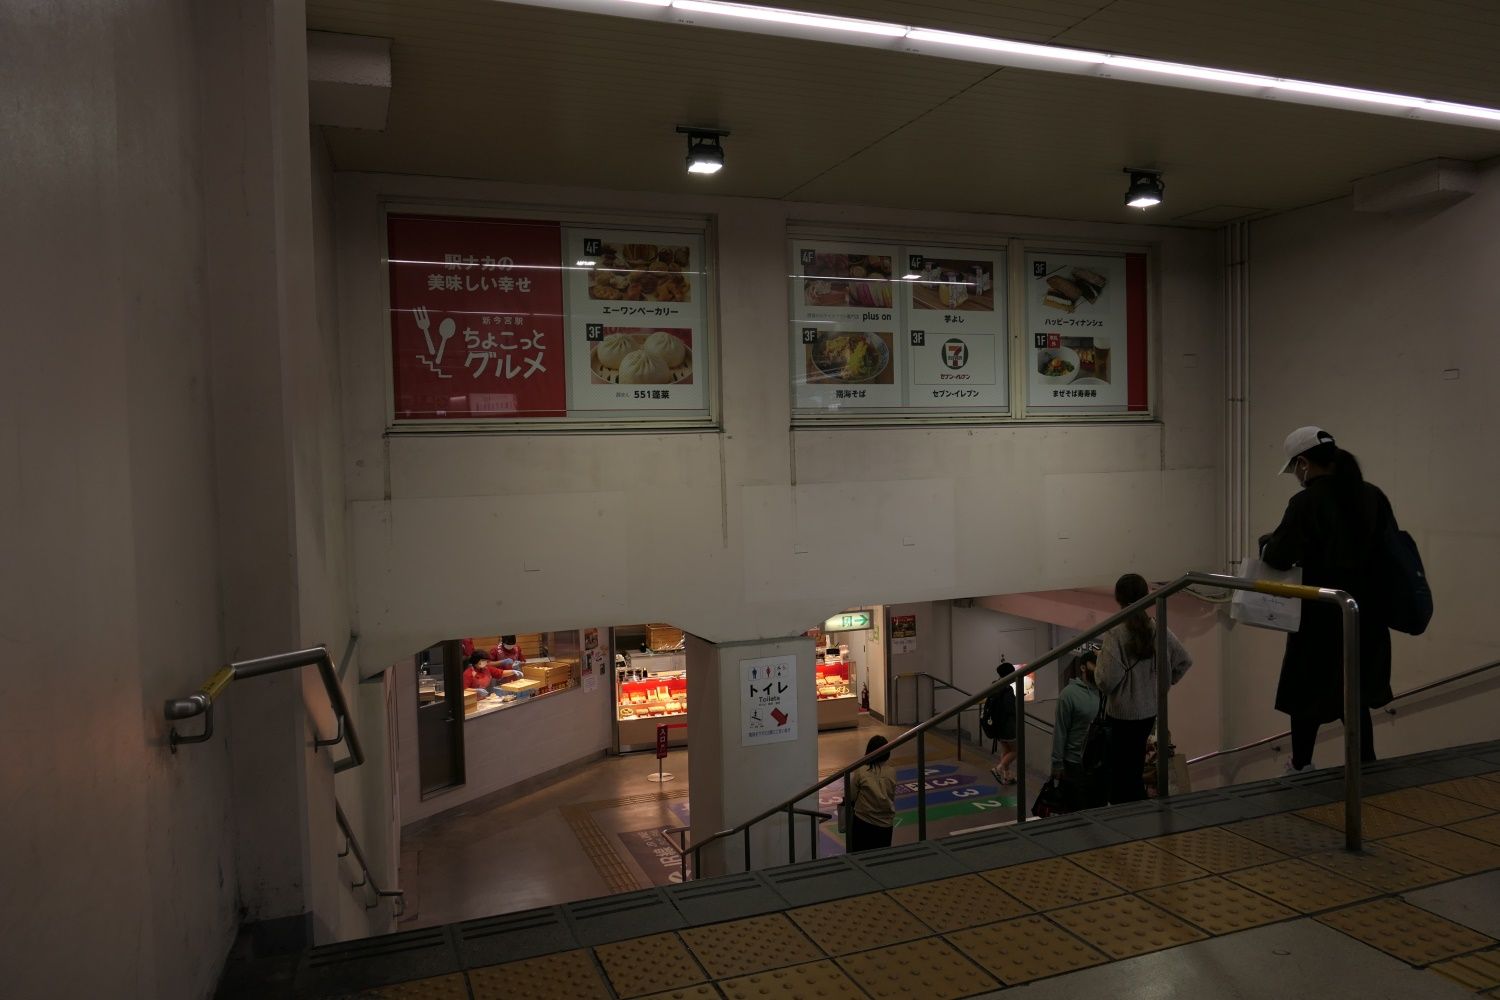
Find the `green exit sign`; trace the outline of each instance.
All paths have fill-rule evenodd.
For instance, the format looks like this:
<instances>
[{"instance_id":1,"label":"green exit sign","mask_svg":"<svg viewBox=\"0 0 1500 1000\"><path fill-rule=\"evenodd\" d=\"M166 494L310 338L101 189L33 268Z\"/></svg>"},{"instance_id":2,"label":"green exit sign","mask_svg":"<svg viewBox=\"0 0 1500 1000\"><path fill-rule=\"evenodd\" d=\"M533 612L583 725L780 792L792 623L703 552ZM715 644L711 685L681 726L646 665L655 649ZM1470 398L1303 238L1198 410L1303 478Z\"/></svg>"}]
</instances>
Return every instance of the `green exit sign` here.
<instances>
[{"instance_id":1,"label":"green exit sign","mask_svg":"<svg viewBox=\"0 0 1500 1000\"><path fill-rule=\"evenodd\" d=\"M852 611L833 616L825 621L823 631L826 633L865 630L871 629L873 624L871 611Z\"/></svg>"}]
</instances>

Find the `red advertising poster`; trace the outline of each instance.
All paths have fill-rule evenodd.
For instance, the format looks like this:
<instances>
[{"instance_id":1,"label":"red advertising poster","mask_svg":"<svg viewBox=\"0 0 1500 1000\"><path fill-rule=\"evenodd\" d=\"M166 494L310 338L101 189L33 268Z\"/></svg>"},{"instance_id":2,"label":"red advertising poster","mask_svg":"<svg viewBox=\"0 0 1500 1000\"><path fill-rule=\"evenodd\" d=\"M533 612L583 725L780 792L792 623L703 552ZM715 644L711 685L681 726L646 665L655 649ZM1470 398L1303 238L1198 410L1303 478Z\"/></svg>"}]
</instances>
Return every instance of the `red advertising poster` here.
<instances>
[{"instance_id":1,"label":"red advertising poster","mask_svg":"<svg viewBox=\"0 0 1500 1000\"><path fill-rule=\"evenodd\" d=\"M388 219L388 249L395 419L399 420L549 417L566 416L561 228L554 222L392 215Z\"/></svg>"}]
</instances>

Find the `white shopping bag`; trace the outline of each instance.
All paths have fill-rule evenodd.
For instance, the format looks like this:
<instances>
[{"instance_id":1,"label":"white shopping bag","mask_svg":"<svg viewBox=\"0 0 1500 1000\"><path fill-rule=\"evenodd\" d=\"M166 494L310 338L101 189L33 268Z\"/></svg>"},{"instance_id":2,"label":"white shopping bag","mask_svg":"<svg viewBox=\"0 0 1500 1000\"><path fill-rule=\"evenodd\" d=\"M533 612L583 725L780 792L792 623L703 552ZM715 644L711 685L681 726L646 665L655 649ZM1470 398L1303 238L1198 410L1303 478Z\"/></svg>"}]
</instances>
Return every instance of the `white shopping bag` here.
<instances>
[{"instance_id":1,"label":"white shopping bag","mask_svg":"<svg viewBox=\"0 0 1500 1000\"><path fill-rule=\"evenodd\" d=\"M1302 600L1275 596L1249 591L1235 590L1231 605L1231 620L1251 626L1294 633L1300 629ZM1247 557L1241 562L1239 574L1242 578L1294 584L1302 584L1302 569L1298 567L1285 571L1273 569L1257 557Z\"/></svg>"}]
</instances>

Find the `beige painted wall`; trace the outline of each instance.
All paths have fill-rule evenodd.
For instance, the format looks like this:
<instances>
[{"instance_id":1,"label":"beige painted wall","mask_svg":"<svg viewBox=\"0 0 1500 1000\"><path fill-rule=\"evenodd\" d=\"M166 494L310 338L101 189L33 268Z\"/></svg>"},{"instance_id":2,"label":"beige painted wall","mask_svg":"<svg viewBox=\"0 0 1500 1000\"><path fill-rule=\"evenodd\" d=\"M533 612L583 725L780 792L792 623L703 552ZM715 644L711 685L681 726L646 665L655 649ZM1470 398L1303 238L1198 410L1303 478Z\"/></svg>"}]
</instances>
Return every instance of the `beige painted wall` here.
<instances>
[{"instance_id":1,"label":"beige painted wall","mask_svg":"<svg viewBox=\"0 0 1500 1000\"><path fill-rule=\"evenodd\" d=\"M1282 440L1293 427L1313 423L1324 426L1360 459L1367 477L1388 492L1399 519L1421 546L1438 608L1429 632L1421 638L1394 636L1393 687L1399 691L1496 657L1500 642L1493 626L1494 568L1500 560L1500 526L1495 521L1496 443L1500 428L1491 381L1500 363L1500 339L1493 334L1500 290L1488 277L1500 264L1494 233L1500 222L1500 173L1490 168L1478 194L1444 211L1376 217L1355 214L1345 199L1255 223L1251 243L1251 535L1273 529L1296 483L1277 474ZM1231 740L1250 740L1285 728L1286 719L1271 708L1282 643L1274 634L1239 628L1232 634L1232 670L1225 679ZM1438 710L1406 712L1377 728L1378 751L1387 754L1495 736L1499 702L1493 686ZM1319 749L1317 763L1333 763L1339 750L1332 742Z\"/></svg>"},{"instance_id":2,"label":"beige painted wall","mask_svg":"<svg viewBox=\"0 0 1500 1000\"><path fill-rule=\"evenodd\" d=\"M580 621L669 621L716 642L796 633L834 611L874 598L899 602L1096 583L1129 566L1163 577L1217 563L1222 375L1216 241L1203 231L1070 224L1021 219L340 174L338 206L347 475L356 598L367 669L378 669L444 636L473 634L501 616L527 629L572 628ZM716 217L724 433L385 436L389 355L378 206L381 197L633 213L698 213ZM968 239L1024 235L1156 247L1162 423L790 431L785 229L791 219L947 233ZM854 547L844 543L852 527L880 526Z\"/></svg>"}]
</instances>

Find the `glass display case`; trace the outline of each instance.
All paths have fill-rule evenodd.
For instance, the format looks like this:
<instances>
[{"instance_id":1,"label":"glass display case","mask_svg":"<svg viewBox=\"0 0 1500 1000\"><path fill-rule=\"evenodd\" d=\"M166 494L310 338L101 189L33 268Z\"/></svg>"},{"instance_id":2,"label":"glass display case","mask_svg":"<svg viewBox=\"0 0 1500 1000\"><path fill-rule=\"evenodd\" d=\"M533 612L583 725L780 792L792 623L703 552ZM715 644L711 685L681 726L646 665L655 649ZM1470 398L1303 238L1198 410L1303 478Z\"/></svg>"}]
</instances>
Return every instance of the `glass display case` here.
<instances>
[{"instance_id":1,"label":"glass display case","mask_svg":"<svg viewBox=\"0 0 1500 1000\"><path fill-rule=\"evenodd\" d=\"M854 687L855 665L849 658L847 645L825 647L817 656L815 663L815 679L819 731L857 727L859 703Z\"/></svg>"},{"instance_id":2,"label":"glass display case","mask_svg":"<svg viewBox=\"0 0 1500 1000\"><path fill-rule=\"evenodd\" d=\"M682 746L687 744L687 686L686 653L680 649L657 652L636 650L617 654L614 669L615 680L616 746L622 752L656 746L656 732L659 725L668 725L668 746Z\"/></svg>"}]
</instances>

